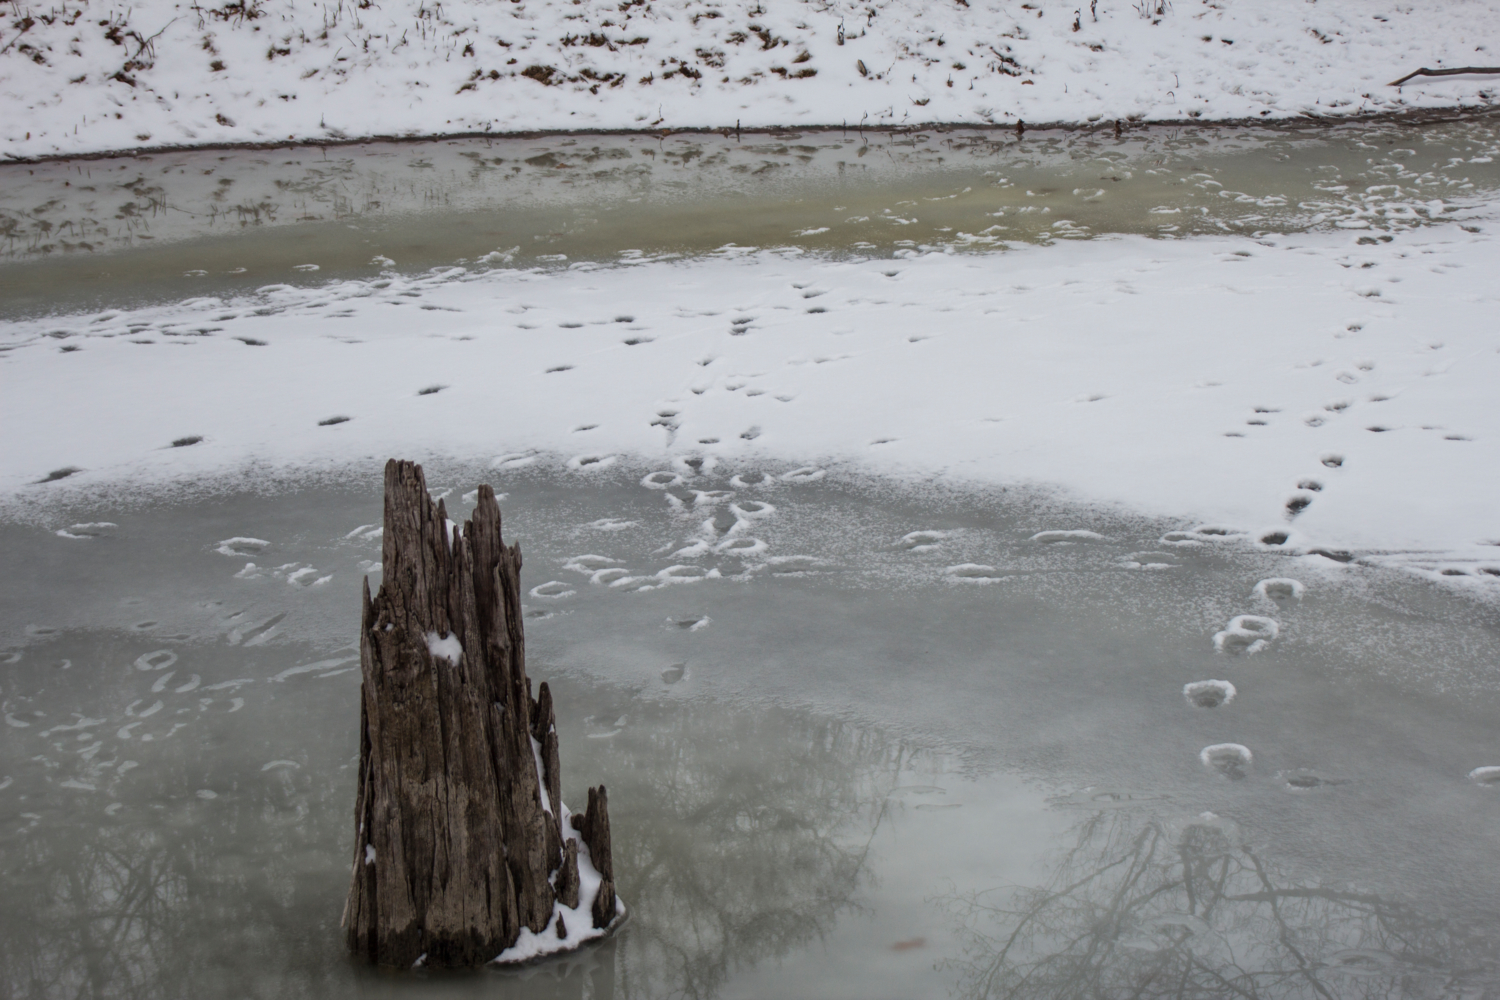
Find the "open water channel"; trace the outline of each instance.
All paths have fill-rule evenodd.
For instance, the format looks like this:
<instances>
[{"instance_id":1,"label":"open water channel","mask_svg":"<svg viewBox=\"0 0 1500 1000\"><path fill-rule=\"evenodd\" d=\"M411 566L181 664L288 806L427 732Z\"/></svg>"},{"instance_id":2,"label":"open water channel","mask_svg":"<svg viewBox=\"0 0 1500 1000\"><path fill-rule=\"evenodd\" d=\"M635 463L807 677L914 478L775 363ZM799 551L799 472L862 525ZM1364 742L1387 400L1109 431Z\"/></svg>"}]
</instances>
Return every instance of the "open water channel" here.
<instances>
[{"instance_id":1,"label":"open water channel","mask_svg":"<svg viewBox=\"0 0 1500 1000\"><path fill-rule=\"evenodd\" d=\"M524 553L529 674L556 693L566 800L601 780L610 787L619 888L633 915L616 939L569 959L519 972L377 974L345 958L338 924L352 856L359 580L379 580L379 469L366 462L311 479L250 470L242 479L75 493L11 513L0 530L0 992L13 997L1277 997L1500 997L1500 633L1493 608L1410 577L1290 554L1236 527L1161 522L1073 506L1034 490L964 490L770 463L735 468L690 454L584 477L545 460L428 466L428 482L461 520L479 483L491 482ZM1492 121L1300 131L850 135L571 138L267 152L207 152L2 168L0 299L11 313L47 312L429 267L544 266L745 245L864 255L976 249L1118 231L1182 234L1342 225L1370 237L1463 212L1500 188Z\"/></svg>"},{"instance_id":2,"label":"open water channel","mask_svg":"<svg viewBox=\"0 0 1500 1000\"><path fill-rule=\"evenodd\" d=\"M1003 249L1006 245L1132 232L1171 238L1203 233L1292 232L1314 227L1369 229L1371 239L1462 210L1500 190L1500 121L1488 116L1451 122L1233 129L1205 127L1024 133L968 129L907 134L843 131L757 135L584 136L183 153L0 166L0 308L33 312L248 290L273 282L301 283L372 276L384 268L565 266L645 255L693 255L724 247L799 247L817 253L884 256L933 249Z\"/></svg>"}]
</instances>

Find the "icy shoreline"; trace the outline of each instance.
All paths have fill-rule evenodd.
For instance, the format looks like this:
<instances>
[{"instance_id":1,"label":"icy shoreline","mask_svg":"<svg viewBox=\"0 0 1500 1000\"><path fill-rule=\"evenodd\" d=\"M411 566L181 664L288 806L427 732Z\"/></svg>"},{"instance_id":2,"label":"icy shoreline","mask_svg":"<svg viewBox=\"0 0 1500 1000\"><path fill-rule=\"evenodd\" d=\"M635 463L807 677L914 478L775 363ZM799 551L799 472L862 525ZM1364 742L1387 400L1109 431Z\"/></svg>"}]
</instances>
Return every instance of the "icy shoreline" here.
<instances>
[{"instance_id":1,"label":"icy shoreline","mask_svg":"<svg viewBox=\"0 0 1500 1000\"><path fill-rule=\"evenodd\" d=\"M1474 0L1425 9L1333 0L1315 4L1278 0L1233 10L1207 0L1164 5L957 2L950 7L905 2L762 5L752 0L588 0L570 5L457 3L309 4L286 0L242 0L191 9L163 0L65 0L46 9L18 6L0 21L0 95L11 110L0 129L0 156L11 161L121 151L469 135L645 130L914 126L925 123L1014 128L1019 121L1083 126L1101 122L1263 122L1492 106L1500 84L1483 75L1416 79L1397 89L1390 81L1417 68L1494 64L1486 44L1500 28L1500 6Z\"/></svg>"}]
</instances>

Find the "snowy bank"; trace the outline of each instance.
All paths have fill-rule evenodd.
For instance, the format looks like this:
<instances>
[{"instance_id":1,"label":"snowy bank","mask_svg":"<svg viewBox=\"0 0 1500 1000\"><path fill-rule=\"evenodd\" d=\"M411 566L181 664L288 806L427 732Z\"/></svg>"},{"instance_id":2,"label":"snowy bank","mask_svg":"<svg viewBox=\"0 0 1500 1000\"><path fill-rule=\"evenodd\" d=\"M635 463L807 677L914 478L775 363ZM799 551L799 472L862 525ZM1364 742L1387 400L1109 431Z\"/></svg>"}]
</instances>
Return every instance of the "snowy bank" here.
<instances>
[{"instance_id":1,"label":"snowy bank","mask_svg":"<svg viewBox=\"0 0 1500 1000\"><path fill-rule=\"evenodd\" d=\"M1495 64L1488 47L1500 33L1500 4L1471 0L1421 6L1360 0L1263 0L1229 5L1213 0L997 3L992 0L767 2L751 0L578 0L572 3L399 0L317 3L288 0L232 0L208 7L160 0L69 0L43 5L15 2L0 22L1 155L13 159L143 148L543 130L721 128L865 124L1174 121L1342 116L1491 104L1500 85L1492 75L1419 78L1398 89L1387 84L1415 69Z\"/></svg>"},{"instance_id":2,"label":"snowy bank","mask_svg":"<svg viewBox=\"0 0 1500 1000\"><path fill-rule=\"evenodd\" d=\"M1500 414L1500 335L1494 323L1500 246L1484 225L1441 224L1378 238L1363 231L1162 241L1129 235L980 254L902 252L897 259L830 260L798 251L723 251L706 259L520 269L453 268L307 287L267 286L252 294L0 323L0 425L17 428L0 457L0 501L36 509L72 490L114 489L113 484L216 475L247 467L339 466L405 455L482 460L500 468L540 457L581 477L632 461L660 468L693 455L772 476L829 460L878 474L985 484L1045 484L1078 499L1227 527L1282 546L1374 552L1411 567L1478 574L1499 564Z\"/></svg>"}]
</instances>

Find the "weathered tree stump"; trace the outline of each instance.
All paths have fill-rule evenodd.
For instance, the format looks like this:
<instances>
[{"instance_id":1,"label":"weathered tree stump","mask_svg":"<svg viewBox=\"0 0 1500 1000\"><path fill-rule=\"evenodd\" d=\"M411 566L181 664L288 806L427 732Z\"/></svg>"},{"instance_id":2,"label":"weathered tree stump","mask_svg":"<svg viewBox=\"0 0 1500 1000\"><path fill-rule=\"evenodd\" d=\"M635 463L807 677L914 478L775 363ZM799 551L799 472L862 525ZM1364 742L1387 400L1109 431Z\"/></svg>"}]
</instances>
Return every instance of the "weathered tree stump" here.
<instances>
[{"instance_id":1,"label":"weathered tree stump","mask_svg":"<svg viewBox=\"0 0 1500 1000\"><path fill-rule=\"evenodd\" d=\"M561 802L558 745L551 694L545 682L534 700L526 672L520 598L521 549L502 543L500 510L491 487L481 486L473 516L460 530L429 497L420 465L390 460L385 469L383 581L374 599L364 585L361 636L361 733L353 874L343 919L350 951L382 966L470 967L494 961L523 961L572 948L610 931L624 916L615 896L605 789L590 789L588 812L574 821Z\"/></svg>"}]
</instances>

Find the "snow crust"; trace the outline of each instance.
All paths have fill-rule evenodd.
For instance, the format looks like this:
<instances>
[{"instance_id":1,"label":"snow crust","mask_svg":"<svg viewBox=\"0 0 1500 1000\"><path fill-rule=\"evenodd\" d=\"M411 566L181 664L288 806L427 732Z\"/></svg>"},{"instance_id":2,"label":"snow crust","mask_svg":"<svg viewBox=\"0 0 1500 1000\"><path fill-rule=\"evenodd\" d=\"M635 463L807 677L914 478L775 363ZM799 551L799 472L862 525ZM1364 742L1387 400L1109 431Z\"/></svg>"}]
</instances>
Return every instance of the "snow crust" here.
<instances>
[{"instance_id":1,"label":"snow crust","mask_svg":"<svg viewBox=\"0 0 1500 1000\"><path fill-rule=\"evenodd\" d=\"M356 456L440 454L506 468L544 461L577 473L580 489L604 458L660 466L652 481L673 483L685 457L731 464L742 509L780 490L815 489L830 462L889 476L1045 486L1073 498L1182 519L1162 546L1269 545L1303 556L1288 575L1334 571L1349 552L1474 588L1494 584L1500 519L1492 499L1500 489L1500 331L1495 324L1500 249L1483 214L1476 225L1438 224L1364 244L1358 232L1166 241L1124 236L975 255L913 252L908 259L827 260L793 252L727 250L698 261L640 260L611 268L451 269L299 289L281 284L251 295L0 322L0 426L27 428L0 451L0 505L37 506L109 483L221 475L255 461L285 468L342 466ZM231 538L223 546L244 556L263 540ZM205 439L189 449L163 446L188 431ZM428 397L413 392L440 377L451 387ZM63 465L84 470L57 481L40 482ZM330 412L353 419L319 427Z\"/></svg>"},{"instance_id":2,"label":"snow crust","mask_svg":"<svg viewBox=\"0 0 1500 1000\"><path fill-rule=\"evenodd\" d=\"M1210 0L1007 3L989 0L934 4L911 0L797 0L769 5L755 0L584 0L574 3L393 0L333 7L290 0L241 0L191 7L168 0L65 0L45 6L16 4L0 20L0 156L17 158L168 146L541 130L958 123L1064 122L1319 117L1491 103L1498 84L1493 77L1419 78L1398 89L1387 84L1419 67L1493 65L1500 6L1483 0L1418 5L1360 0L1268 0L1231 4Z\"/></svg>"}]
</instances>

